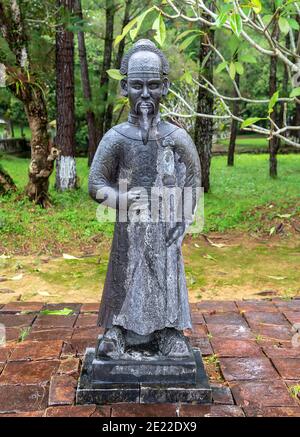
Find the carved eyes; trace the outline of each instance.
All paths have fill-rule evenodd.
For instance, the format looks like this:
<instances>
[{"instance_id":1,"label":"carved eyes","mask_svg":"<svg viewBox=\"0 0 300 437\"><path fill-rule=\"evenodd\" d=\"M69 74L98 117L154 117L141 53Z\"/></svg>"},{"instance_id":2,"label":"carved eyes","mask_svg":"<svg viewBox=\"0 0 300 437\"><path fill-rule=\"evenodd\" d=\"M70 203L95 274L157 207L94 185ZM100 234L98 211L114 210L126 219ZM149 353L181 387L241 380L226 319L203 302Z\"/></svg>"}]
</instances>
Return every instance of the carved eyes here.
<instances>
[{"instance_id":1,"label":"carved eyes","mask_svg":"<svg viewBox=\"0 0 300 437\"><path fill-rule=\"evenodd\" d=\"M150 90L157 90L160 86L160 84L158 83L152 83L147 86L147 88ZM131 84L131 87L136 90L141 90L143 89L143 85L138 83L133 83L135 84Z\"/></svg>"}]
</instances>

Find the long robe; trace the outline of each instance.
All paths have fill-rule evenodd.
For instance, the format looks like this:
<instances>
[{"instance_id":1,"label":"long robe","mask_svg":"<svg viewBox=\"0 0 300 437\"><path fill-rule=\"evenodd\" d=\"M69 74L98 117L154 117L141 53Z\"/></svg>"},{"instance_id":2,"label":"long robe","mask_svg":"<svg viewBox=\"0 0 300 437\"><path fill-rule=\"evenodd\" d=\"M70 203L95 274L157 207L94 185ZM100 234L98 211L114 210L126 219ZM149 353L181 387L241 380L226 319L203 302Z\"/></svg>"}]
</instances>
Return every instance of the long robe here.
<instances>
[{"instance_id":1,"label":"long robe","mask_svg":"<svg viewBox=\"0 0 300 437\"><path fill-rule=\"evenodd\" d=\"M152 211L149 203L149 208L142 211L134 220L123 222L118 207L113 240L107 274L102 297L98 321L99 325L108 328L117 325L141 335L147 335L170 326L180 330L192 328L181 248L182 237L167 249L166 238L170 228L174 225L174 217L169 222L162 218L160 209L157 220L152 220ZM105 190L106 186L117 190L121 181L127 183L127 189L141 187L145 189L150 197L152 188L160 189L171 181L174 188L192 187L195 189L200 187L200 164L196 149L190 137L184 130L166 122L160 122L157 131L151 133L147 144L143 144L138 126L133 123L126 122L111 129L103 138L98 148L90 171L89 190L92 197L96 199L98 189ZM196 205L196 198L194 193L193 198L193 210Z\"/></svg>"}]
</instances>

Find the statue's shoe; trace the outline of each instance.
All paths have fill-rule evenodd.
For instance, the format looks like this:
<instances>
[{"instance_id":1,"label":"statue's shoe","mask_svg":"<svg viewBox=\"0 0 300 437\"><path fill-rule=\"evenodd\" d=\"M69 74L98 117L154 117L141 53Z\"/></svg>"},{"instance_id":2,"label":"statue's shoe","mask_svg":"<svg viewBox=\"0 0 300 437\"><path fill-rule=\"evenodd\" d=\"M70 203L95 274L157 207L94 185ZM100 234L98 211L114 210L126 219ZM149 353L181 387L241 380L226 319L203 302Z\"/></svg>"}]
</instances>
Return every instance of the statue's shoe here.
<instances>
[{"instance_id":1,"label":"statue's shoe","mask_svg":"<svg viewBox=\"0 0 300 437\"><path fill-rule=\"evenodd\" d=\"M185 357L190 356L190 350L189 346L188 341L181 331L179 331L173 328L166 328L161 332L160 337L159 348L161 353L165 356L172 358L181 358Z\"/></svg>"},{"instance_id":2,"label":"statue's shoe","mask_svg":"<svg viewBox=\"0 0 300 437\"><path fill-rule=\"evenodd\" d=\"M125 338L123 332L121 328L117 326L113 326L113 327L107 330L104 335L100 338L97 346L96 357L99 358L110 358L117 359L124 354L125 348Z\"/></svg>"}]
</instances>

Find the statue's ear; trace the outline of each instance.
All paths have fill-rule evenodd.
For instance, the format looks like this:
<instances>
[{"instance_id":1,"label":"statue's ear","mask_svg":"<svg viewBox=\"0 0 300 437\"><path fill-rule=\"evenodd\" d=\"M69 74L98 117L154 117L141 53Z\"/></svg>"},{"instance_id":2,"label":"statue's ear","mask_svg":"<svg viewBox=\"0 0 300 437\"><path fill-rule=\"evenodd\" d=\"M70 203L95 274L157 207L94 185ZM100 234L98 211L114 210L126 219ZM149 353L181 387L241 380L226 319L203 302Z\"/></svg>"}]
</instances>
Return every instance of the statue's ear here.
<instances>
[{"instance_id":1,"label":"statue's ear","mask_svg":"<svg viewBox=\"0 0 300 437\"><path fill-rule=\"evenodd\" d=\"M163 86L162 95L165 96L167 95L169 90L170 84L170 82L168 78L166 76L163 80Z\"/></svg>"},{"instance_id":2,"label":"statue's ear","mask_svg":"<svg viewBox=\"0 0 300 437\"><path fill-rule=\"evenodd\" d=\"M122 79L120 83L122 96L127 97L128 95L128 84L127 79L123 78L125 79Z\"/></svg>"}]
</instances>

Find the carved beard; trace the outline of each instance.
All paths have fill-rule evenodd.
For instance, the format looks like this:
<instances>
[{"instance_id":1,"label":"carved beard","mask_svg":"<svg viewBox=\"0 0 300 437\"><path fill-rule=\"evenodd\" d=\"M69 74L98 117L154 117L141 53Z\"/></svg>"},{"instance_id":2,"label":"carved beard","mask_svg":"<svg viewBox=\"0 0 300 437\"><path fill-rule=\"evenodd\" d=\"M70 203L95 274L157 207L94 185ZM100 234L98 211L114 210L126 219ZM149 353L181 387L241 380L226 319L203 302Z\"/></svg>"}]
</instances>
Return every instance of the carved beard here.
<instances>
[{"instance_id":1,"label":"carved beard","mask_svg":"<svg viewBox=\"0 0 300 437\"><path fill-rule=\"evenodd\" d=\"M141 132L142 140L144 145L148 143L151 128L156 115L155 107L153 103L152 102L142 103L138 102L136 106L136 112L138 116L139 125Z\"/></svg>"}]
</instances>

